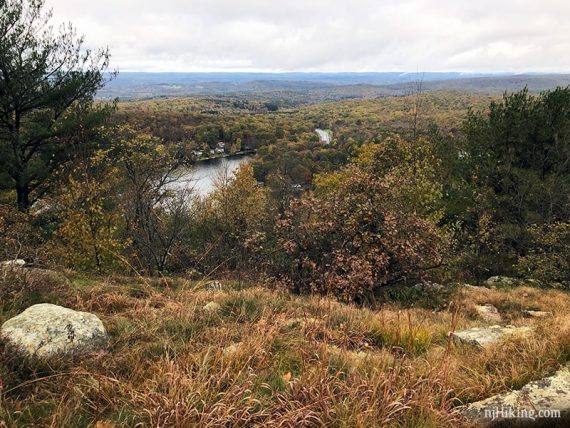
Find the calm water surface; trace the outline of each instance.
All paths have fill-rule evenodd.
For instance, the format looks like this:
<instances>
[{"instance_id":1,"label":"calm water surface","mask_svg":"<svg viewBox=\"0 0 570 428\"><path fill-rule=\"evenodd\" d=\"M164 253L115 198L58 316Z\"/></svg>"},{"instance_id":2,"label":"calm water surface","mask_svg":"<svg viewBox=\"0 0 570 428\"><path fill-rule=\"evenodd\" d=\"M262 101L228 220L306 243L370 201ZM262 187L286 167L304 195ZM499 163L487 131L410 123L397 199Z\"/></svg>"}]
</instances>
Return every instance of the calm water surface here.
<instances>
[{"instance_id":1,"label":"calm water surface","mask_svg":"<svg viewBox=\"0 0 570 428\"><path fill-rule=\"evenodd\" d=\"M251 161L252 155L239 155L225 158L216 158L198 162L190 168L181 170L179 178L171 185L175 188L183 190L193 190L194 194L202 197L207 195L213 191L216 179L227 170L228 174L233 175L242 163L247 163Z\"/></svg>"}]
</instances>

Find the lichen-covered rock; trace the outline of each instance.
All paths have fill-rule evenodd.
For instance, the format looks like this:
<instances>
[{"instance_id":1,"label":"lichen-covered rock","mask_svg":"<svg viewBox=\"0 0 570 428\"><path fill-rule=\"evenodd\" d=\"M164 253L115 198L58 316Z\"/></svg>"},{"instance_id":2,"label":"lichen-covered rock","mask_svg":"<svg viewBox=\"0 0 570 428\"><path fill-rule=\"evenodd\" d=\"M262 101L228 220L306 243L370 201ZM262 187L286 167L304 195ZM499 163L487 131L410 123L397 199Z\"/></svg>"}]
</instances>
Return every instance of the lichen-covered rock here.
<instances>
[{"instance_id":1,"label":"lichen-covered rock","mask_svg":"<svg viewBox=\"0 0 570 428\"><path fill-rule=\"evenodd\" d=\"M502 318L497 309L497 308L490 304L486 304L484 305L475 305L475 310L480 317L485 320L491 322L501 322Z\"/></svg>"},{"instance_id":2,"label":"lichen-covered rock","mask_svg":"<svg viewBox=\"0 0 570 428\"><path fill-rule=\"evenodd\" d=\"M550 422L552 426L568 426L570 414L570 371L566 368L559 371L553 376L527 384L522 389L494 396L482 401L470 404L459 409L461 414L472 423L481 426L495 426L501 424L501 426L527 426L540 420L541 414L545 422Z\"/></svg>"},{"instance_id":3,"label":"lichen-covered rock","mask_svg":"<svg viewBox=\"0 0 570 428\"><path fill-rule=\"evenodd\" d=\"M40 359L49 359L55 357L70 356L99 350L106 343L107 335L104 325L98 317L90 313L74 311L74 310L51 304L38 304L30 307L20 314L4 323L0 330L0 338L6 343L7 349L20 354L25 357Z\"/></svg>"},{"instance_id":4,"label":"lichen-covered rock","mask_svg":"<svg viewBox=\"0 0 570 428\"><path fill-rule=\"evenodd\" d=\"M514 336L525 336L531 333L532 329L529 327L504 326L494 325L495 326L475 328L451 333L451 337L455 342L473 345L485 348L506 338Z\"/></svg>"}]
</instances>

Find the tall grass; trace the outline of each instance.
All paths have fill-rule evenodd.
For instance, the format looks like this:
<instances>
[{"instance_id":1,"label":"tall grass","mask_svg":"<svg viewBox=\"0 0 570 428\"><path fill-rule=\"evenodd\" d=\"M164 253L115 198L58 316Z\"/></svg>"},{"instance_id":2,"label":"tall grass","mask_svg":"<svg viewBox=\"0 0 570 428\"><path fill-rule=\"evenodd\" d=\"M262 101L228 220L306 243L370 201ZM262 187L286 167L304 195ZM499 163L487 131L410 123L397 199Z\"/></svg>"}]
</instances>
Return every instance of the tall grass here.
<instances>
[{"instance_id":1,"label":"tall grass","mask_svg":"<svg viewBox=\"0 0 570 428\"><path fill-rule=\"evenodd\" d=\"M0 419L5 426L205 426L273 426L286 427L309 426L365 427L468 426L455 411L457 405L478 400L545 376L570 358L570 297L564 292L524 289L502 290L460 290L450 296L445 310L435 311L431 308L405 308L390 303L374 309L358 308L321 297L300 297L256 287L233 289L230 284L222 290L208 291L204 285L169 279L155 281L112 278L74 281L58 294L50 287L36 289L39 299L98 314L109 330L110 339L107 350L90 358L50 367L21 367L3 352L0 362ZM473 304L491 303L499 307L513 324L532 324L537 331L529 338L507 341L485 351L451 344L447 332L486 324L474 316ZM4 295L11 300L2 313L3 320L21 311L29 302ZM530 320L523 317L522 310L528 308L553 311L551 318ZM212 300L221 305L219 311L206 311L202 307Z\"/></svg>"}]
</instances>

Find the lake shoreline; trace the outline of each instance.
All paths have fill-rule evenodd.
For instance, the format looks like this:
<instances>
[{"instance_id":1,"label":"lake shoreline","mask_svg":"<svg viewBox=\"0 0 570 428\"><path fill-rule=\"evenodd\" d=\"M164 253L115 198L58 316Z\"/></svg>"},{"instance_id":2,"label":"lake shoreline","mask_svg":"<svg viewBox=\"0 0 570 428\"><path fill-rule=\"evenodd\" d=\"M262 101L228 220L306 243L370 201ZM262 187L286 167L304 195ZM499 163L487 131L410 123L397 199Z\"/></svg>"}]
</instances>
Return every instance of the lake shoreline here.
<instances>
[{"instance_id":1,"label":"lake shoreline","mask_svg":"<svg viewBox=\"0 0 570 428\"><path fill-rule=\"evenodd\" d=\"M255 148L250 150L246 150L240 151L230 154L224 154L210 157L206 158L202 158L193 160L190 164L195 163L193 164L202 163L208 163L215 160L220 159L228 159L241 157L246 156L253 156L258 152Z\"/></svg>"}]
</instances>

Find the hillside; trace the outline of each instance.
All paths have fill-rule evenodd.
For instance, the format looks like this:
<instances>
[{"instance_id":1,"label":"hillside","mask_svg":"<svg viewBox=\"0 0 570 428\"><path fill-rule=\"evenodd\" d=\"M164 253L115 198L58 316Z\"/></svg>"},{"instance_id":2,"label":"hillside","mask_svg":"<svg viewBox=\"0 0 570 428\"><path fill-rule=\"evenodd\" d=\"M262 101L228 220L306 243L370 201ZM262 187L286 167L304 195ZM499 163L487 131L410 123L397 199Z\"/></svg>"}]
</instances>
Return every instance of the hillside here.
<instances>
[{"instance_id":1,"label":"hillside","mask_svg":"<svg viewBox=\"0 0 570 428\"><path fill-rule=\"evenodd\" d=\"M138 279L122 277L90 278L69 272L50 275L50 287L46 287L45 274L5 274L1 284L0 324L35 302L48 302L91 312L99 316L111 335L107 347L92 358L76 360L72 366L63 361L42 367L2 356L0 367L1 390L0 417L9 426L49 425L54 426L219 426L229 424L243 426L470 426L457 411L461 404L477 401L551 374L570 357L570 299L567 293L530 288L432 287L392 293L391 300L366 309L320 297L301 297L277 290L256 287L255 283L226 280ZM476 305L494 304L502 319L499 323L533 327L531 336L502 341L483 349L449 342L449 331L497 324L478 315ZM524 310L548 310L553 315L543 318L527 318ZM417 305L408 309L397 302L410 298L413 292Z\"/></svg>"}]
</instances>

